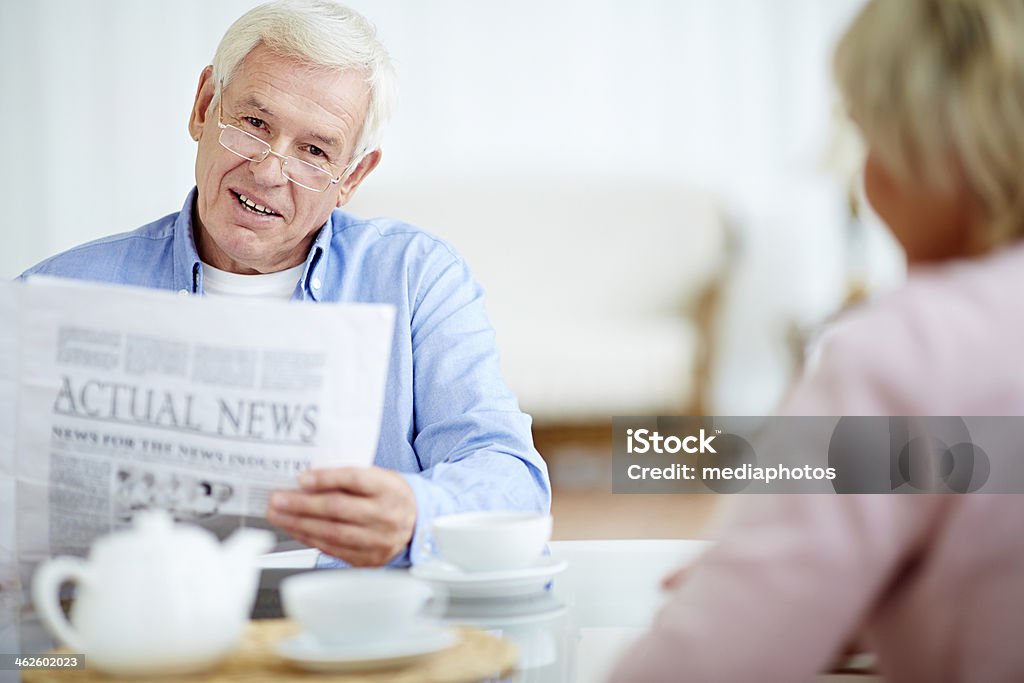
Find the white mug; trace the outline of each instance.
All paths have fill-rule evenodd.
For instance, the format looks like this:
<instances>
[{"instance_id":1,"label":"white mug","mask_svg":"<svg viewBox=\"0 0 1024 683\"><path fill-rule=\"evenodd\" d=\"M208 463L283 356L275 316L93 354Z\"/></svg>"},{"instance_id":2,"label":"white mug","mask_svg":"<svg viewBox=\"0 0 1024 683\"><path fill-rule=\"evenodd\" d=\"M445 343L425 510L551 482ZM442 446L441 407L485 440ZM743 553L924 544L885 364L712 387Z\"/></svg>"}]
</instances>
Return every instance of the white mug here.
<instances>
[{"instance_id":1,"label":"white mug","mask_svg":"<svg viewBox=\"0 0 1024 683\"><path fill-rule=\"evenodd\" d=\"M320 569L289 576L281 582L280 590L283 610L286 616L298 622L302 629L325 645L347 645L375 642L398 636L420 622L428 613L436 615L443 609L443 597L428 585L403 572L392 570Z\"/></svg>"},{"instance_id":2,"label":"white mug","mask_svg":"<svg viewBox=\"0 0 1024 683\"><path fill-rule=\"evenodd\" d=\"M478 572L526 569L539 561L552 531L552 518L548 514L536 512L491 511L463 513L440 517L434 520L432 527L433 541L441 559L467 572Z\"/></svg>"}]
</instances>

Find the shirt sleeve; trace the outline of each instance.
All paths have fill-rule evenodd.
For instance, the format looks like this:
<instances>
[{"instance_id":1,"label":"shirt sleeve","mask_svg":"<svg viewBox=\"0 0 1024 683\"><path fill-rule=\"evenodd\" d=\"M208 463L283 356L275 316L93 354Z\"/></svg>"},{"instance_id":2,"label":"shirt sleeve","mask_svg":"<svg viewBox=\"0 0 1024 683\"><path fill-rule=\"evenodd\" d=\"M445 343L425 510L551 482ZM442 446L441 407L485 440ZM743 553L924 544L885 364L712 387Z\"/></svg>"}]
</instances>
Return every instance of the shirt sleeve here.
<instances>
[{"instance_id":1,"label":"shirt sleeve","mask_svg":"<svg viewBox=\"0 0 1024 683\"><path fill-rule=\"evenodd\" d=\"M430 556L429 533L432 520L437 516L465 511L510 509L548 512L550 508L550 485L546 464L533 446L530 417L520 411L518 403L501 376L494 332L485 313L483 292L459 257L451 256L426 280L413 304L411 326L414 381L414 447L422 471L404 474L416 496L418 512L414 534L407 555L397 560L416 563Z\"/></svg>"}]
</instances>

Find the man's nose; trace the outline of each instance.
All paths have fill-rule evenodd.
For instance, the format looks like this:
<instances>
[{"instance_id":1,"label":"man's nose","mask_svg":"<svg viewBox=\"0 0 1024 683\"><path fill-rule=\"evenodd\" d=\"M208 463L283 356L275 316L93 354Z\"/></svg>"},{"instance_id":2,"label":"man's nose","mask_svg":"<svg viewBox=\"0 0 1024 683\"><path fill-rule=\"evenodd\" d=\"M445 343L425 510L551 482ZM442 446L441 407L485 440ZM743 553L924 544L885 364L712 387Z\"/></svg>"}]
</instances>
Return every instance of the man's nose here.
<instances>
[{"instance_id":1,"label":"man's nose","mask_svg":"<svg viewBox=\"0 0 1024 683\"><path fill-rule=\"evenodd\" d=\"M250 161L250 169L256 181L261 185L267 187L274 187L282 185L288 182L283 173L283 160L273 154L268 154L264 160L260 161Z\"/></svg>"}]
</instances>

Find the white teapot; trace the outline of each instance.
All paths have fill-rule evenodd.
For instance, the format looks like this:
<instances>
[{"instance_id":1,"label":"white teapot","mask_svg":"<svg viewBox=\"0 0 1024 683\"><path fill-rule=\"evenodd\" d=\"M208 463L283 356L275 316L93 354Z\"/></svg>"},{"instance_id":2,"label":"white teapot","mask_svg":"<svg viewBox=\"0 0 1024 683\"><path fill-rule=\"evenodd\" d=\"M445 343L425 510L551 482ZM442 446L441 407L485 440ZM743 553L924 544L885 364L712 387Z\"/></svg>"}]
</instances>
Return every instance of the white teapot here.
<instances>
[{"instance_id":1,"label":"white teapot","mask_svg":"<svg viewBox=\"0 0 1024 683\"><path fill-rule=\"evenodd\" d=\"M169 514L161 510L136 514L132 529L117 531L97 540L91 548L88 561L73 557L59 557L41 564L33 579L32 592L37 611L50 631L70 649L84 654L90 667L121 675L180 674L201 671L213 665L237 644L253 605L259 578L258 556L270 550L275 538L268 530L240 529L221 546L210 531L191 525L174 525ZM59 588L64 581L78 584L69 624L59 604Z\"/></svg>"}]
</instances>

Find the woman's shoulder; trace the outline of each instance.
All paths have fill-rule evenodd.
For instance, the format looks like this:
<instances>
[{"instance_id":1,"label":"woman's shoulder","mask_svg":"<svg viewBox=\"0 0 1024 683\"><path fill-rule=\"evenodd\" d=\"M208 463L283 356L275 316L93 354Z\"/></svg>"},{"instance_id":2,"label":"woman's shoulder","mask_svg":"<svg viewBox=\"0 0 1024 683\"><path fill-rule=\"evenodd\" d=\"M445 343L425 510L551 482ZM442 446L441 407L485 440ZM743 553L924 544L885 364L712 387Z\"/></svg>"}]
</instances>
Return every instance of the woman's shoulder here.
<instances>
[{"instance_id":1,"label":"woman's shoulder","mask_svg":"<svg viewBox=\"0 0 1024 683\"><path fill-rule=\"evenodd\" d=\"M913 270L905 285L842 315L822 339L814 368L810 368L787 403L789 411L798 406L807 411L817 405L830 414L966 414L1024 408L1024 372L1016 358L1024 341L1024 307L1017 303L1017 292L1024 290L1024 248L1016 247L983 259L962 261Z\"/></svg>"}]
</instances>

